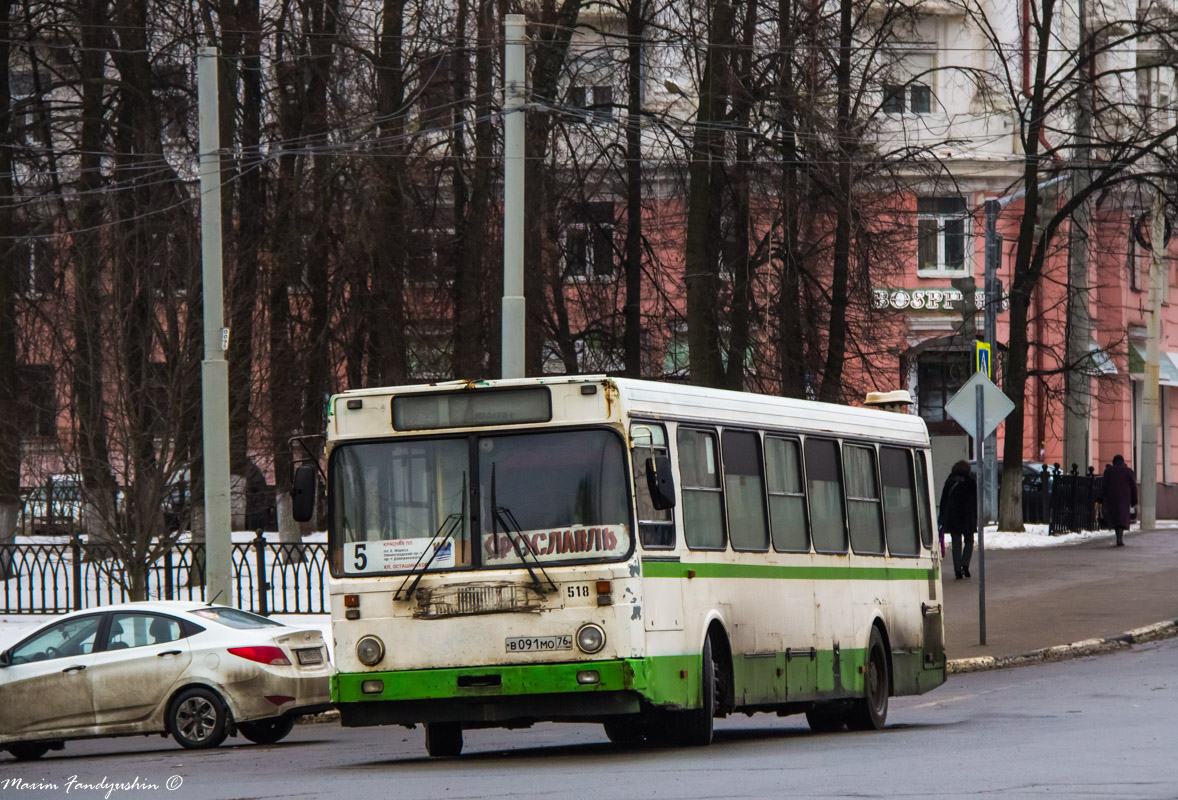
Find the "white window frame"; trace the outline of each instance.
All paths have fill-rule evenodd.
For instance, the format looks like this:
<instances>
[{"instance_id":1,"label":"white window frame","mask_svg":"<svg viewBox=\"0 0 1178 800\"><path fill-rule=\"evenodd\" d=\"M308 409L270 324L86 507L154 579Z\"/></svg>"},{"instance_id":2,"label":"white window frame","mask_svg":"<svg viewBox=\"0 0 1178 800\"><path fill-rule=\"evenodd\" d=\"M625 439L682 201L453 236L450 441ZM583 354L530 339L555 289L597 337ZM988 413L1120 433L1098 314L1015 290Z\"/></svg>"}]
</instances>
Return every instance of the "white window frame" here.
<instances>
[{"instance_id":1,"label":"white window frame","mask_svg":"<svg viewBox=\"0 0 1178 800\"><path fill-rule=\"evenodd\" d=\"M968 203L962 196L963 208L960 214L932 213L923 213L917 210L917 273L919 277L967 277L973 273L972 232L972 221L968 211ZM919 227L920 221L934 220L937 225L936 243L937 247L937 266L933 268L922 267L920 260L920 240ZM947 240L945 229L946 223L958 220L962 222L962 248L963 254L961 268L950 268L946 266ZM917 202L921 199L959 199L935 195L920 195Z\"/></svg>"}]
</instances>

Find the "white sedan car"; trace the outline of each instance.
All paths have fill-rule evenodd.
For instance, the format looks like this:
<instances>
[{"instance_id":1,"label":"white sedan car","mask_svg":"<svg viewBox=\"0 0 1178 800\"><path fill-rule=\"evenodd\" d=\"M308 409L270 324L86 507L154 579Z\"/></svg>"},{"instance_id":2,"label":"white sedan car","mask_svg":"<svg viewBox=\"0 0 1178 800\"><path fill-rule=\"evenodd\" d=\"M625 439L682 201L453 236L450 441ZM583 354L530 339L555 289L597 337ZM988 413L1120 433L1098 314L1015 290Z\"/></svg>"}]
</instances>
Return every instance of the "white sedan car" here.
<instances>
[{"instance_id":1,"label":"white sedan car","mask_svg":"<svg viewBox=\"0 0 1178 800\"><path fill-rule=\"evenodd\" d=\"M274 744L289 733L297 716L329 708L330 663L321 631L289 626L229 607L162 601L113 605L68 614L48 624L0 654L0 749L7 749L19 760L35 759L69 739L138 734L171 734L184 748L215 748L229 735L239 734L256 743Z\"/></svg>"}]
</instances>

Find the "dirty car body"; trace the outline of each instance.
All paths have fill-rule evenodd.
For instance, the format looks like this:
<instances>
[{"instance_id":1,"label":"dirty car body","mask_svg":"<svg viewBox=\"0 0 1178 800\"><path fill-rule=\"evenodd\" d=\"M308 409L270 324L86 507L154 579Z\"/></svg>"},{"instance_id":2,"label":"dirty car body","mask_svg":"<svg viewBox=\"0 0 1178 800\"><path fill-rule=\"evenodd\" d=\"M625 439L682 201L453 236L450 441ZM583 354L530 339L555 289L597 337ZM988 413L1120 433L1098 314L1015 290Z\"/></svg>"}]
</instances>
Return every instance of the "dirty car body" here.
<instances>
[{"instance_id":1,"label":"dirty car body","mask_svg":"<svg viewBox=\"0 0 1178 800\"><path fill-rule=\"evenodd\" d=\"M229 735L242 734L253 741L271 743L285 736L297 716L327 709L331 666L321 631L288 626L236 609L189 602L158 601L115 605L75 612L53 620L0 654L0 746L20 759L35 758L71 739L142 734L171 735L188 748L215 747Z\"/></svg>"}]
</instances>

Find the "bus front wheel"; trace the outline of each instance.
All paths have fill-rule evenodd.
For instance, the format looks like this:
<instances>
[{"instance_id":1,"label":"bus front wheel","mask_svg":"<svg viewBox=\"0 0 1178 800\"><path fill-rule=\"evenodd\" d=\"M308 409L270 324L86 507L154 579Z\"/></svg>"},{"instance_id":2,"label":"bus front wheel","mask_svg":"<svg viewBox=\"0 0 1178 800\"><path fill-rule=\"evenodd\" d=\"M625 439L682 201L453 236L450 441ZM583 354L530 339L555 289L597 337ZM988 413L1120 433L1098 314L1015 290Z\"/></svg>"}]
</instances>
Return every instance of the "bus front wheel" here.
<instances>
[{"instance_id":1,"label":"bus front wheel","mask_svg":"<svg viewBox=\"0 0 1178 800\"><path fill-rule=\"evenodd\" d=\"M455 757L461 753L463 745L463 731L460 723L446 722L437 722L433 723L424 723L427 754L432 757Z\"/></svg>"},{"instance_id":2,"label":"bus front wheel","mask_svg":"<svg viewBox=\"0 0 1178 800\"><path fill-rule=\"evenodd\" d=\"M847 717L847 725L851 730L866 731L884 729L887 717L890 680L888 660L882 636L878 628L873 626L869 642L864 672L864 696L854 701Z\"/></svg>"},{"instance_id":3,"label":"bus front wheel","mask_svg":"<svg viewBox=\"0 0 1178 800\"><path fill-rule=\"evenodd\" d=\"M701 675L701 688L702 702L700 708L683 712L671 723L675 726L672 733L680 744L691 746L703 746L711 743L714 729L713 721L718 709L718 666L714 660L712 638L710 634L705 640L702 654Z\"/></svg>"}]
</instances>

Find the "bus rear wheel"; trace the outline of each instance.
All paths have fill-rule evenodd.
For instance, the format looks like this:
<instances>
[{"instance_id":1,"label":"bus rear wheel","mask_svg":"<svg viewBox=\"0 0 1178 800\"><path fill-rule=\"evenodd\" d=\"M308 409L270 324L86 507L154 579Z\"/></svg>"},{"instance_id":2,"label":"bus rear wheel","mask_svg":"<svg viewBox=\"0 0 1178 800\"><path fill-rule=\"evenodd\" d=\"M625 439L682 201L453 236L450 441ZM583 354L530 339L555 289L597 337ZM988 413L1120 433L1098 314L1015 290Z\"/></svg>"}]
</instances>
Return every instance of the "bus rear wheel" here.
<instances>
[{"instance_id":1,"label":"bus rear wheel","mask_svg":"<svg viewBox=\"0 0 1178 800\"><path fill-rule=\"evenodd\" d=\"M873 627L868 647L866 662L864 668L864 696L853 702L846 719L847 725L851 730L866 731L883 729L886 723L890 683L888 659L882 636L878 628Z\"/></svg>"},{"instance_id":2,"label":"bus rear wheel","mask_svg":"<svg viewBox=\"0 0 1178 800\"><path fill-rule=\"evenodd\" d=\"M463 731L460 723L448 722L436 722L434 723L425 723L425 735L427 754L432 757L455 757L461 753L463 746Z\"/></svg>"}]
</instances>

